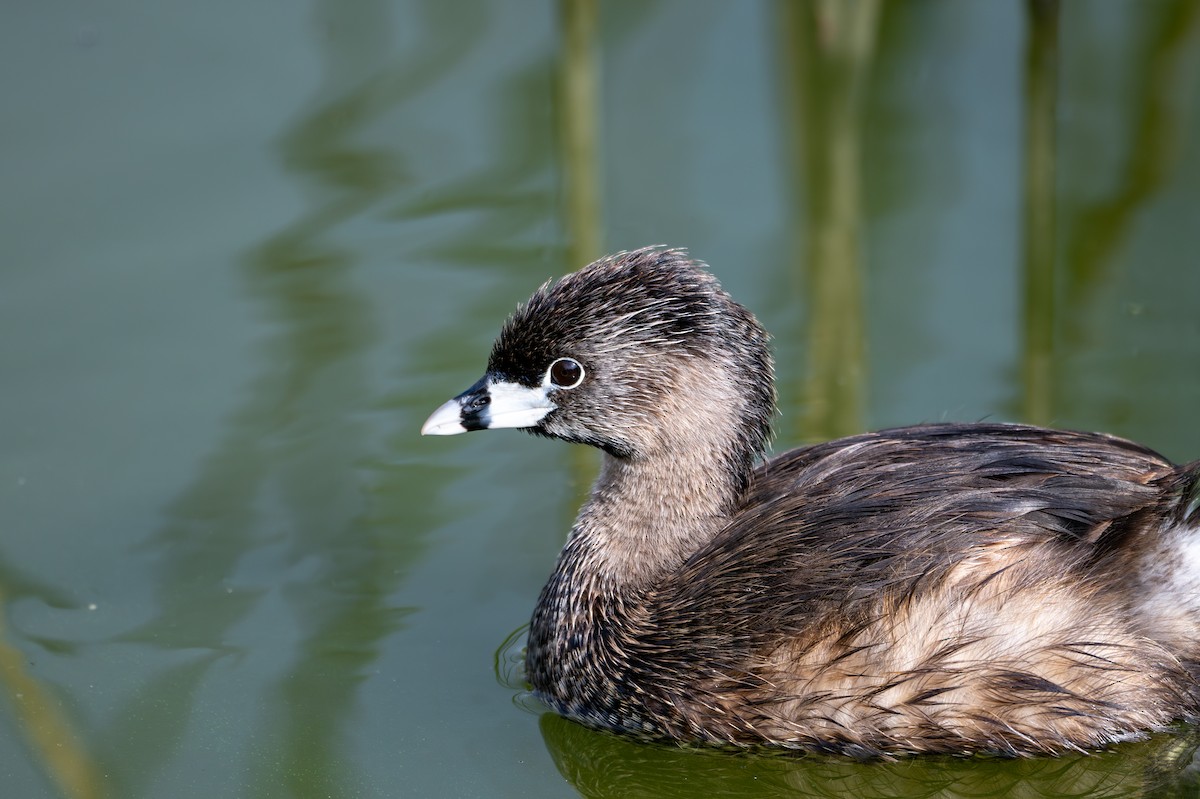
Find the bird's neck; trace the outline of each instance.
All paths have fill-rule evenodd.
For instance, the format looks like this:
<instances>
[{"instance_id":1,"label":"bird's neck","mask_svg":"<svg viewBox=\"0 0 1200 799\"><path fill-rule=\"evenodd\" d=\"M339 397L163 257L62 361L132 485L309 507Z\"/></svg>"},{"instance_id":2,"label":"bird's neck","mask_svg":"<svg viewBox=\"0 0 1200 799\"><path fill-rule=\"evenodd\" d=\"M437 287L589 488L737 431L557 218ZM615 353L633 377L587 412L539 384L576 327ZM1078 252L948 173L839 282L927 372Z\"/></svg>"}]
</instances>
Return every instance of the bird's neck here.
<instances>
[{"instance_id":1,"label":"bird's neck","mask_svg":"<svg viewBox=\"0 0 1200 799\"><path fill-rule=\"evenodd\" d=\"M605 713L623 692L619 686L632 639L640 625L644 597L675 572L686 559L713 538L727 524L748 478L749 463L732 432L723 440L710 435L712 430L733 429L727 416L719 427L713 419L691 419L682 427L676 426L669 445L628 460L607 455L589 501L584 505L541 596L531 624L527 660L528 676L538 693L555 704L561 712L586 720L589 713ZM712 405L692 411L692 415L717 412ZM703 441L698 437L707 430L710 437Z\"/></svg>"},{"instance_id":2,"label":"bird's neck","mask_svg":"<svg viewBox=\"0 0 1200 799\"><path fill-rule=\"evenodd\" d=\"M581 510L558 565L558 571L573 569L577 589L582 578L628 594L654 584L714 536L726 524L750 478L755 445L743 432L753 411L742 387L728 373L725 364L713 360L701 368L680 369L670 377L671 390L659 396L654 415L657 424L633 424L633 457L607 455L588 501Z\"/></svg>"},{"instance_id":3,"label":"bird's neck","mask_svg":"<svg viewBox=\"0 0 1200 799\"><path fill-rule=\"evenodd\" d=\"M587 558L583 565L596 581L631 592L653 584L677 567L724 526L738 500L739 488L727 473L728 467L717 452L691 453L628 461L607 456L588 502L583 506L571 534L573 547L564 548L563 557Z\"/></svg>"}]
</instances>

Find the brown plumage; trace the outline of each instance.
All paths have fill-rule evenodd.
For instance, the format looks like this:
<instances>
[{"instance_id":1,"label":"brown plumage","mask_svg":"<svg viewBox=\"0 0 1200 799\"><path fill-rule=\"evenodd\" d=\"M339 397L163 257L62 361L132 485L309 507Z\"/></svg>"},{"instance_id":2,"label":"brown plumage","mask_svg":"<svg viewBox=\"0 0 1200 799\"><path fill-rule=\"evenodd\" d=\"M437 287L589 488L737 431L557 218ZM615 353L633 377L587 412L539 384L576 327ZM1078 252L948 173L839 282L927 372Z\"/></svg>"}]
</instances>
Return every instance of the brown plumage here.
<instances>
[{"instance_id":1,"label":"brown plumage","mask_svg":"<svg viewBox=\"0 0 1200 799\"><path fill-rule=\"evenodd\" d=\"M593 727L657 739L740 745L766 744L868 755L925 752L1031 754L1097 747L1161 728L1200 710L1200 462L1178 468L1147 448L1114 437L1001 424L924 425L861 435L788 452L761 464L774 408L773 370L762 326L680 251L652 248L609 257L540 290L505 323L482 380L433 414L422 432L441 434L507 426L604 448L605 464L534 610L527 654L527 675L537 695L558 712Z\"/></svg>"}]
</instances>

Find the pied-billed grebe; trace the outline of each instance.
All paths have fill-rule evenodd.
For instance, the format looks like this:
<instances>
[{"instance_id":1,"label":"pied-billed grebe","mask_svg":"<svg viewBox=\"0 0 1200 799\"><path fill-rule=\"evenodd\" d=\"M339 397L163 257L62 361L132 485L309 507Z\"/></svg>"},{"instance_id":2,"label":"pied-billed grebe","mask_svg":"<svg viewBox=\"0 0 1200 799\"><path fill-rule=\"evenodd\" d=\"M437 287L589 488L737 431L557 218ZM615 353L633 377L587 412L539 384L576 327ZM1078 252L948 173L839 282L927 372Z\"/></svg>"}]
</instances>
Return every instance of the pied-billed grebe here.
<instances>
[{"instance_id":1,"label":"pied-billed grebe","mask_svg":"<svg viewBox=\"0 0 1200 799\"><path fill-rule=\"evenodd\" d=\"M869 755L919 752L1032 754L1098 747L1197 715L1200 689L1200 462L1178 468L1148 448L1110 436L998 424L933 424L870 433L792 451L761 463L775 406L772 365L763 328L699 265L680 251L652 248L610 256L540 289L504 323L482 380L432 413L421 433L442 435L504 426L600 447L607 455L533 614L526 670L536 694L558 712L587 725L651 738L721 744L767 744Z\"/></svg>"}]
</instances>

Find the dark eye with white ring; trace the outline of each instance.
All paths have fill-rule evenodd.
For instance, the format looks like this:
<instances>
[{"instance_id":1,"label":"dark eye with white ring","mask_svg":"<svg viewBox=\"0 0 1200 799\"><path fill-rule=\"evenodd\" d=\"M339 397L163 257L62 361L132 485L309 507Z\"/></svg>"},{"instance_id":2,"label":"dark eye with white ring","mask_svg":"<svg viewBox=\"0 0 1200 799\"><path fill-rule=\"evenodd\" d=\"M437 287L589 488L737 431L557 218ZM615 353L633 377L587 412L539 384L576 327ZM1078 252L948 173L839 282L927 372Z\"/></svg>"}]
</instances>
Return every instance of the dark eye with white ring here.
<instances>
[{"instance_id":1,"label":"dark eye with white ring","mask_svg":"<svg viewBox=\"0 0 1200 799\"><path fill-rule=\"evenodd\" d=\"M564 357L556 360L552 363L547 372L547 379L549 383L557 388L568 389L575 388L583 381L585 374L583 367L573 359Z\"/></svg>"}]
</instances>

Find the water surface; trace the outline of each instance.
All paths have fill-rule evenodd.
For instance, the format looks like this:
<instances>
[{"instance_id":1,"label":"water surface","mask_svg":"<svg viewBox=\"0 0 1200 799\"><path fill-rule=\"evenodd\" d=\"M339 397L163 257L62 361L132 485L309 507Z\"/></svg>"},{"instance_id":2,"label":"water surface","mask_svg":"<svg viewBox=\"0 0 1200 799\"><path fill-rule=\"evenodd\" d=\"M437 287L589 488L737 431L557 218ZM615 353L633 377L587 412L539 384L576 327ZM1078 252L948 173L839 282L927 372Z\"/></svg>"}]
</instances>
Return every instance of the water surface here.
<instances>
[{"instance_id":1,"label":"water surface","mask_svg":"<svg viewBox=\"0 0 1200 799\"><path fill-rule=\"evenodd\" d=\"M324 3L15 4L0 27L0 510L0 782L7 797L745 796L1085 796L1196 795L1195 737L1183 731L1095 756L1016 762L977 760L861 764L816 758L759 758L634 745L529 711L493 664L498 648L528 616L595 464L590 454L509 431L424 441L416 433L429 410L476 379L500 320L538 284L603 252L659 242L690 247L774 333L782 404L777 448L888 425L943 419L1031 421L1128 435L1180 461L1200 454L1200 3L1171 1L1032 4L945 1L899 4L577 2L404 0Z\"/></svg>"}]
</instances>

